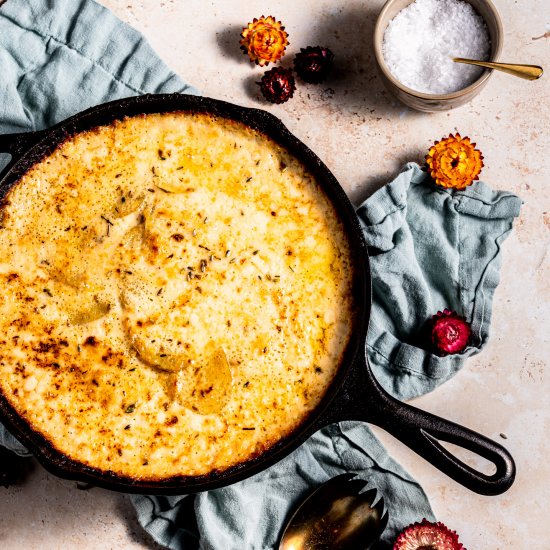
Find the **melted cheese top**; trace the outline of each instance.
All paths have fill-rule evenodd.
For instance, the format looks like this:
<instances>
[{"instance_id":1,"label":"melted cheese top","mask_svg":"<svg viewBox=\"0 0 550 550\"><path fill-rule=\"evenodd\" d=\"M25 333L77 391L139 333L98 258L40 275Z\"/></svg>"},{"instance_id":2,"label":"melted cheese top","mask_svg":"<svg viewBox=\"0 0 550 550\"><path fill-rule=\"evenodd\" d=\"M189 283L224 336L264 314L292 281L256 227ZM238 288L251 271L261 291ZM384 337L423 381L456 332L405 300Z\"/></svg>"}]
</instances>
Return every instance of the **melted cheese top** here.
<instances>
[{"instance_id":1,"label":"melted cheese top","mask_svg":"<svg viewBox=\"0 0 550 550\"><path fill-rule=\"evenodd\" d=\"M333 207L312 176L298 160L266 136L237 122L204 114L174 113L132 117L73 136L26 173L7 195L0 211L0 391L21 416L59 451L77 462L133 479L158 480L180 475L199 475L222 470L253 458L293 431L320 402L341 363L354 319L351 296L352 264L346 236Z\"/></svg>"}]
</instances>

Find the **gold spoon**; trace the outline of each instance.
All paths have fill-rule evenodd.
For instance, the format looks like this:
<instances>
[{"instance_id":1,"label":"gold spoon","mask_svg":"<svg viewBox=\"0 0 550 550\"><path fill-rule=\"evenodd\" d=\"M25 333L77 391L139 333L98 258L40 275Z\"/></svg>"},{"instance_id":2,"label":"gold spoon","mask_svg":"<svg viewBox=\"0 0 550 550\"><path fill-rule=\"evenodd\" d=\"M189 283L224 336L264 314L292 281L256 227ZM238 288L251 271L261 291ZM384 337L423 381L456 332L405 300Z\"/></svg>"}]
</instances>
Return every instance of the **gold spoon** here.
<instances>
[{"instance_id":1,"label":"gold spoon","mask_svg":"<svg viewBox=\"0 0 550 550\"><path fill-rule=\"evenodd\" d=\"M513 64L490 62L481 61L463 58L453 58L453 62L463 63L501 71L528 80L535 80L541 77L543 73L543 68L537 65L517 64Z\"/></svg>"},{"instance_id":2,"label":"gold spoon","mask_svg":"<svg viewBox=\"0 0 550 550\"><path fill-rule=\"evenodd\" d=\"M282 535L279 550L365 550L380 537L388 522L388 514L384 510L383 498L377 499L377 490L373 489L360 493L368 482L354 478L356 474L346 473L331 479L313 492L299 507L289 520Z\"/></svg>"}]
</instances>

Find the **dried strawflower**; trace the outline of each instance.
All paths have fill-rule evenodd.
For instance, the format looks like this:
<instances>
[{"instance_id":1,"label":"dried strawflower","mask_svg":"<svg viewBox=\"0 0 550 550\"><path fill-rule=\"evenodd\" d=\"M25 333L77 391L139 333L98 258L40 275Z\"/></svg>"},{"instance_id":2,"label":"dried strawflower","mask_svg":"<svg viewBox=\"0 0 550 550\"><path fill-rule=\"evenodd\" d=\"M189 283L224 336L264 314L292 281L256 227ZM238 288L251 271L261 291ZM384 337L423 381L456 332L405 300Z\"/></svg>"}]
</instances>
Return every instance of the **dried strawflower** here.
<instances>
[{"instance_id":1,"label":"dried strawflower","mask_svg":"<svg viewBox=\"0 0 550 550\"><path fill-rule=\"evenodd\" d=\"M455 312L444 308L443 312L439 311L432 318L431 338L434 346L440 355L444 355L460 353L465 349L469 342L471 334L471 329L469 324L464 318Z\"/></svg>"},{"instance_id":2,"label":"dried strawflower","mask_svg":"<svg viewBox=\"0 0 550 550\"><path fill-rule=\"evenodd\" d=\"M240 42L241 48L250 58L250 60L261 66L265 66L271 62L276 62L284 56L285 49L288 44L288 36L283 25L272 16L266 17L262 16L258 19L256 18L243 29Z\"/></svg>"},{"instance_id":3,"label":"dried strawflower","mask_svg":"<svg viewBox=\"0 0 550 550\"><path fill-rule=\"evenodd\" d=\"M393 550L466 550L460 542L457 533L448 529L442 522L432 523L423 518L422 522L410 525L399 535L394 544Z\"/></svg>"},{"instance_id":4,"label":"dried strawflower","mask_svg":"<svg viewBox=\"0 0 550 550\"><path fill-rule=\"evenodd\" d=\"M278 104L283 103L292 97L295 90L295 81L291 70L280 67L275 67L265 72L260 82L257 83L261 86L261 91L266 100Z\"/></svg>"},{"instance_id":5,"label":"dried strawflower","mask_svg":"<svg viewBox=\"0 0 550 550\"><path fill-rule=\"evenodd\" d=\"M480 151L475 148L476 143L471 143L468 137L462 138L458 132L455 136L451 135L435 143L430 149L426 157L430 175L436 184L446 188L463 189L472 184L478 177L483 165L483 157Z\"/></svg>"},{"instance_id":6,"label":"dried strawflower","mask_svg":"<svg viewBox=\"0 0 550 550\"><path fill-rule=\"evenodd\" d=\"M310 83L319 83L325 80L332 66L334 55L330 49L323 47L318 46L312 47L302 48L299 53L295 55L294 67L297 74L303 81Z\"/></svg>"}]
</instances>

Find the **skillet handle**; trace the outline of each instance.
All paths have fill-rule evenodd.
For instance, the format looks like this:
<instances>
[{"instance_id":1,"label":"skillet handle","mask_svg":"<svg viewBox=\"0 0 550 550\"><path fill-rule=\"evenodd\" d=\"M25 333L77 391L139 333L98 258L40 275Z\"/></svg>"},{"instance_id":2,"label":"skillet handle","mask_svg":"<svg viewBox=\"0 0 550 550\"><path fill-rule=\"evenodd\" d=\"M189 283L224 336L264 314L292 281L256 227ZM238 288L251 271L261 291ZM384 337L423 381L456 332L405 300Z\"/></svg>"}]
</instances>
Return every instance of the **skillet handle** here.
<instances>
[{"instance_id":1,"label":"skillet handle","mask_svg":"<svg viewBox=\"0 0 550 550\"><path fill-rule=\"evenodd\" d=\"M485 495L498 495L509 489L515 478L515 464L509 452L502 446L482 435L459 425L396 400L384 392L384 413L370 420L387 431L451 478L474 492ZM457 445L493 463L496 467L496 471L490 475L482 473L459 459L441 445L440 440Z\"/></svg>"},{"instance_id":2,"label":"skillet handle","mask_svg":"<svg viewBox=\"0 0 550 550\"><path fill-rule=\"evenodd\" d=\"M327 408L317 423L316 429L341 420L356 420L374 424L381 427L458 483L475 492L484 495L498 495L508 490L515 480L515 466L512 456L504 447L482 435L459 425L419 409L395 399L384 390L377 381L368 364L368 359L365 357L354 362L349 371L337 395ZM466 464L441 445L440 441L457 445L493 463L496 467L495 473L487 475Z\"/></svg>"}]
</instances>

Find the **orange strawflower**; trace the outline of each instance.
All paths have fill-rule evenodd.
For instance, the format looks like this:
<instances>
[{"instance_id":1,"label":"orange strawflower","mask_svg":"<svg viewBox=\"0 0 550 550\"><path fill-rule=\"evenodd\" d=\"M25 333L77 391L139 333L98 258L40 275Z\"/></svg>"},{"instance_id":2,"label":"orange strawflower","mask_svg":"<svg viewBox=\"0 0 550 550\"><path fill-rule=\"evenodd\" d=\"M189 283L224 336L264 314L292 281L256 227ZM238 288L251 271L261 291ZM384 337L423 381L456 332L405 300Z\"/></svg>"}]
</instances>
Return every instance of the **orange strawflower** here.
<instances>
[{"instance_id":1,"label":"orange strawflower","mask_svg":"<svg viewBox=\"0 0 550 550\"><path fill-rule=\"evenodd\" d=\"M430 175L436 184L446 188L463 189L472 184L474 180L477 180L483 164L483 157L480 151L475 148L476 143L471 143L468 137L462 138L458 132L455 136L451 135L435 143L430 149L426 157Z\"/></svg>"},{"instance_id":2,"label":"orange strawflower","mask_svg":"<svg viewBox=\"0 0 550 550\"><path fill-rule=\"evenodd\" d=\"M271 62L277 62L284 55L285 49L288 44L288 35L281 23L271 16L265 17L263 16L258 19L254 18L253 22L248 24L243 30L241 34L242 38L240 42L242 50L247 53L252 61L261 66L267 65Z\"/></svg>"}]
</instances>

